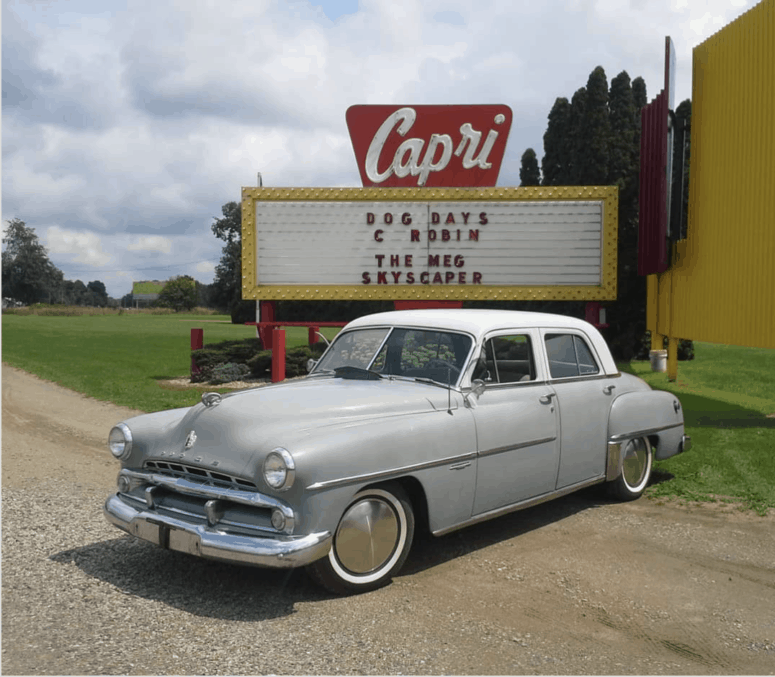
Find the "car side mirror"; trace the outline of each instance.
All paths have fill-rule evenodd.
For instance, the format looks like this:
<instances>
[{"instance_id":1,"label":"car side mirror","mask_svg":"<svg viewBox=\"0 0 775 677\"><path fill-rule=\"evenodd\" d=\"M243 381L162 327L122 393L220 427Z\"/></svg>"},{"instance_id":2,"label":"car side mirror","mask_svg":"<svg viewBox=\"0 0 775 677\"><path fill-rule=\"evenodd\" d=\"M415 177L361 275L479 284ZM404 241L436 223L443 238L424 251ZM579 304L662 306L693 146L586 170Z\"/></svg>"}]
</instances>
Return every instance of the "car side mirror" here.
<instances>
[{"instance_id":1,"label":"car side mirror","mask_svg":"<svg viewBox=\"0 0 775 677\"><path fill-rule=\"evenodd\" d=\"M472 382L472 388L471 393L475 395L479 398L486 388L485 382L479 379L477 379Z\"/></svg>"},{"instance_id":2,"label":"car side mirror","mask_svg":"<svg viewBox=\"0 0 775 677\"><path fill-rule=\"evenodd\" d=\"M306 367L307 373L310 373L314 368L317 364L317 360L313 359L314 358L309 358L306 364Z\"/></svg>"}]
</instances>

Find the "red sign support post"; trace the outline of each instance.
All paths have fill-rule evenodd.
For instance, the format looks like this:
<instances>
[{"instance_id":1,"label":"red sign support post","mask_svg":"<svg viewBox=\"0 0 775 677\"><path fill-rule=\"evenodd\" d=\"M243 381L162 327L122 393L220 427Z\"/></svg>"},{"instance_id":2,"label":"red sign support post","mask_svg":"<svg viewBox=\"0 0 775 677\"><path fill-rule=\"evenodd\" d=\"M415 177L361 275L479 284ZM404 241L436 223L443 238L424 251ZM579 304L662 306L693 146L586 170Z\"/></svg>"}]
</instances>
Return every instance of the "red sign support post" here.
<instances>
[{"instance_id":1,"label":"red sign support post","mask_svg":"<svg viewBox=\"0 0 775 677\"><path fill-rule=\"evenodd\" d=\"M190 332L190 346L192 352L203 348L203 328L192 328ZM190 372L192 377L201 371L196 364L192 354L191 361Z\"/></svg>"},{"instance_id":2,"label":"red sign support post","mask_svg":"<svg viewBox=\"0 0 775 677\"><path fill-rule=\"evenodd\" d=\"M271 376L272 382L284 381L285 377L286 338L284 329L275 329L271 331L272 337L272 359Z\"/></svg>"}]
</instances>

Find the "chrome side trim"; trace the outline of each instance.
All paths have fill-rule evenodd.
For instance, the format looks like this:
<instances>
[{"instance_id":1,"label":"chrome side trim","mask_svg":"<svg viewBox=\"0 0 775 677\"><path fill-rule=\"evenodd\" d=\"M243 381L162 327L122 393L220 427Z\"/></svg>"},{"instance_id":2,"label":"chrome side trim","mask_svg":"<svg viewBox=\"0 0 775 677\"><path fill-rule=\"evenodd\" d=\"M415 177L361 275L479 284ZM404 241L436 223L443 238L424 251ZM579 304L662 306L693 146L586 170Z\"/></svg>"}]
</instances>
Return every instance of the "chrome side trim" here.
<instances>
[{"instance_id":1,"label":"chrome side trim","mask_svg":"<svg viewBox=\"0 0 775 677\"><path fill-rule=\"evenodd\" d=\"M643 437L663 431L680 427L683 427L684 423L680 421L680 423L673 424L647 429L614 435L609 437L609 442L614 443L638 437Z\"/></svg>"},{"instance_id":2,"label":"chrome side trim","mask_svg":"<svg viewBox=\"0 0 775 677\"><path fill-rule=\"evenodd\" d=\"M500 508L477 515L459 524L441 529L432 532L434 536L441 536L469 526L513 512L531 507L563 496L576 491L605 481L605 477L599 477L593 479L584 481L567 487Z\"/></svg>"},{"instance_id":3,"label":"chrome side trim","mask_svg":"<svg viewBox=\"0 0 775 677\"><path fill-rule=\"evenodd\" d=\"M331 548L332 536L328 531L299 536L285 536L263 537L225 533L202 524L194 524L166 515L161 515L132 507L115 494L105 502L104 513L108 522L128 533L160 546L177 550L184 546L182 551L202 557L221 561L278 568L287 568L304 566L326 555ZM170 532L187 534L184 539L170 537Z\"/></svg>"},{"instance_id":4,"label":"chrome side trim","mask_svg":"<svg viewBox=\"0 0 775 677\"><path fill-rule=\"evenodd\" d=\"M480 457L493 455L512 451L553 441L557 439L556 436L549 437L513 445L508 445L479 452Z\"/></svg>"},{"instance_id":5,"label":"chrome side trim","mask_svg":"<svg viewBox=\"0 0 775 677\"><path fill-rule=\"evenodd\" d=\"M316 490L325 489L357 483L375 481L395 477L409 473L475 459L477 455L476 451L435 461L431 461L404 466L398 468L342 478L313 483L305 488L308 490Z\"/></svg>"},{"instance_id":6,"label":"chrome side trim","mask_svg":"<svg viewBox=\"0 0 775 677\"><path fill-rule=\"evenodd\" d=\"M581 381L603 380L621 377L621 372L614 374L596 374L584 375L562 378L556 378L550 379L546 382L551 385Z\"/></svg>"},{"instance_id":7,"label":"chrome side trim","mask_svg":"<svg viewBox=\"0 0 775 677\"><path fill-rule=\"evenodd\" d=\"M533 386L546 386L549 382L545 380L533 380L529 381L515 381L499 383L501 382L486 382L486 388L495 390L508 389L513 387L526 388Z\"/></svg>"}]
</instances>

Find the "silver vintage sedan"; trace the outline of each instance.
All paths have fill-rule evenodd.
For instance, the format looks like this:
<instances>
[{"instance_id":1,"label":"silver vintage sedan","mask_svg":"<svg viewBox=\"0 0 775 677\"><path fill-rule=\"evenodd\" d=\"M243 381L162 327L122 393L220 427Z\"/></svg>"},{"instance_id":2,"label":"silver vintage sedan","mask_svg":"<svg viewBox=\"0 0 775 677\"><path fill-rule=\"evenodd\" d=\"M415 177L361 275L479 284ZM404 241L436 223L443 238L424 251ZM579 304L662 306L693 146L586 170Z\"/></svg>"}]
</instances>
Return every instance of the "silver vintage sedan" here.
<instances>
[{"instance_id":1,"label":"silver vintage sedan","mask_svg":"<svg viewBox=\"0 0 775 677\"><path fill-rule=\"evenodd\" d=\"M315 580L336 593L362 592L384 585L400 570L409 553L416 525L439 535L599 483L607 483L613 495L625 501L640 497L649 481L653 460L667 458L691 448L678 398L667 392L653 391L643 380L619 372L600 333L588 323L559 315L487 310L420 310L385 313L359 318L344 328L306 378L226 395L206 392L194 407L139 416L117 424L109 434L109 449L121 463L117 492L108 498L103 511L110 522L128 533L163 547L211 559L270 567L307 567Z\"/></svg>"}]
</instances>

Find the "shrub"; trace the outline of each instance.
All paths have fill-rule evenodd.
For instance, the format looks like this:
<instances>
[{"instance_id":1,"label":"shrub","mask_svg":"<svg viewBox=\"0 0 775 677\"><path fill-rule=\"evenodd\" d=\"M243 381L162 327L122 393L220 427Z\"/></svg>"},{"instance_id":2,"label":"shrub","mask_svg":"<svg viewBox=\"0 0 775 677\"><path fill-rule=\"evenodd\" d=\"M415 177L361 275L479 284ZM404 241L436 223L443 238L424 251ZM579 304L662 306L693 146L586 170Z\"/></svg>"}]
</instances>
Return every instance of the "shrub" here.
<instances>
[{"instance_id":1,"label":"shrub","mask_svg":"<svg viewBox=\"0 0 775 677\"><path fill-rule=\"evenodd\" d=\"M244 380L250 373L250 369L246 364L240 363L228 363L215 366L211 371L208 380L209 383L215 385Z\"/></svg>"},{"instance_id":2,"label":"shrub","mask_svg":"<svg viewBox=\"0 0 775 677\"><path fill-rule=\"evenodd\" d=\"M317 359L321 356L325 347L323 344L319 343L313 345L312 349L306 346L302 346L291 349L286 352L286 358L285 371L286 377L293 377L302 376L307 374L307 363L310 358ZM269 376L271 371L272 350L265 350L260 352L248 362L253 375L259 377L264 377Z\"/></svg>"},{"instance_id":3,"label":"shrub","mask_svg":"<svg viewBox=\"0 0 775 677\"><path fill-rule=\"evenodd\" d=\"M215 368L230 364L236 364L243 365L246 370L243 377L249 374L251 370L248 366L248 361L260 351L260 340L256 338L237 340L229 340L207 345L201 349L191 352L194 362L200 372L192 377L192 382L211 382Z\"/></svg>"},{"instance_id":4,"label":"shrub","mask_svg":"<svg viewBox=\"0 0 775 677\"><path fill-rule=\"evenodd\" d=\"M236 366L245 367L240 377L230 380L242 380L247 374L261 379L271 375L272 350L261 350L260 338L251 339L231 340L207 345L201 349L192 352L193 359L200 372L192 377L192 382L201 382L216 383L213 378L220 378L222 374L231 373ZM292 377L307 374L306 364L310 358L319 359L327 346L320 342L313 345L312 349L306 346L292 348L286 352L286 377ZM228 380L218 380L217 383L228 382ZM225 369L228 365L231 371Z\"/></svg>"},{"instance_id":5,"label":"shrub","mask_svg":"<svg viewBox=\"0 0 775 677\"><path fill-rule=\"evenodd\" d=\"M247 364L250 369L252 374L257 377L262 377L267 375L271 368L272 350L262 350L248 360Z\"/></svg>"}]
</instances>

